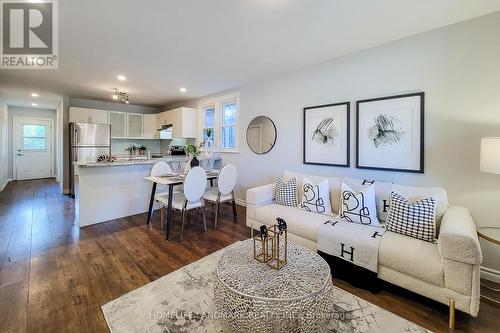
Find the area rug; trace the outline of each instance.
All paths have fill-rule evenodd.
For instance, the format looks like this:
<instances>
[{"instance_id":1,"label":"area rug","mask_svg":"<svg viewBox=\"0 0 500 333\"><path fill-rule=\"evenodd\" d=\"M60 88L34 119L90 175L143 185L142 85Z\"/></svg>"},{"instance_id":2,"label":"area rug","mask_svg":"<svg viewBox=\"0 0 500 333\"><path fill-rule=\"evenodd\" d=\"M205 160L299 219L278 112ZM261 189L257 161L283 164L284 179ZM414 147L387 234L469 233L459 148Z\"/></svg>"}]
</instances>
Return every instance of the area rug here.
<instances>
[{"instance_id":1,"label":"area rug","mask_svg":"<svg viewBox=\"0 0 500 333\"><path fill-rule=\"evenodd\" d=\"M156 333L193 332L224 332L228 331L222 320L218 319L214 301L215 268L224 248L197 261L110 302L101 307L111 333L138 332ZM327 332L351 332L355 333L382 332L386 333L413 332L430 332L425 329L341 289L335 287L336 304L331 310L333 314Z\"/></svg>"}]
</instances>

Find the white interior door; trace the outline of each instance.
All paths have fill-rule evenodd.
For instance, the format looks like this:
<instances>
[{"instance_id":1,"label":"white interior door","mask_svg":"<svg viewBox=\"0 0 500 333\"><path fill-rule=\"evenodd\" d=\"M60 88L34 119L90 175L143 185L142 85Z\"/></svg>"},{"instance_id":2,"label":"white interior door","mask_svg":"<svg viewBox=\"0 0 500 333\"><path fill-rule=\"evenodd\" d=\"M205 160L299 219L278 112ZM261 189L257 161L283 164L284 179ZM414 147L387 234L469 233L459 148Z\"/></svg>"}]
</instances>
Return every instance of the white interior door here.
<instances>
[{"instance_id":1,"label":"white interior door","mask_svg":"<svg viewBox=\"0 0 500 333\"><path fill-rule=\"evenodd\" d=\"M53 162L52 153L52 121L47 119L43 119L14 117L14 149L13 153L14 167L14 177L18 180L42 178L47 178L52 177Z\"/></svg>"}]
</instances>

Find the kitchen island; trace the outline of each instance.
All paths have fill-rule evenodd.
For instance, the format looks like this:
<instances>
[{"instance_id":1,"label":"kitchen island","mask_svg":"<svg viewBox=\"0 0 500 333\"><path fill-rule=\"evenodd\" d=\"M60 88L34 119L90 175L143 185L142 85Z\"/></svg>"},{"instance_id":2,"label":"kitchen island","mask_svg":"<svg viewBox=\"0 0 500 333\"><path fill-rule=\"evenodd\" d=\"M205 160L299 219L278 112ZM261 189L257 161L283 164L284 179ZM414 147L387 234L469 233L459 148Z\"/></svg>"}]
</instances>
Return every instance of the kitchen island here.
<instances>
[{"instance_id":1,"label":"kitchen island","mask_svg":"<svg viewBox=\"0 0 500 333\"><path fill-rule=\"evenodd\" d=\"M75 215L81 227L142 213L148 211L149 202L152 184L143 178L149 176L153 164L160 161L164 161L170 164L176 164L189 161L187 157L169 157L167 158L125 160L113 162L75 162L74 164L78 169L78 176L75 176ZM215 157L214 168L219 168L222 164L221 158Z\"/></svg>"}]
</instances>

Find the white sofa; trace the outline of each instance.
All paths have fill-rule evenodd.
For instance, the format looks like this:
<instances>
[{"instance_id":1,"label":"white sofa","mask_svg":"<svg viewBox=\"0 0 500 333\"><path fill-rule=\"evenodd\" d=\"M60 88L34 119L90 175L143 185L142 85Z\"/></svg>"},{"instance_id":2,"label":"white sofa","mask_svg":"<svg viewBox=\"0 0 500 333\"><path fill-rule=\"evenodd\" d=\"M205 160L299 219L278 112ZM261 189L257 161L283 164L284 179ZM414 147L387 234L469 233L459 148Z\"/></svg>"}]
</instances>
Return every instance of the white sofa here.
<instances>
[{"instance_id":1,"label":"white sofa","mask_svg":"<svg viewBox=\"0 0 500 333\"><path fill-rule=\"evenodd\" d=\"M437 187L412 187L383 182L374 182L377 199L377 207L379 219L384 220L387 212L387 198L393 188L408 197L410 200L432 195L437 199L438 242L434 244L388 231L382 237L379 250L378 278L384 280L445 304L453 306L449 299L453 299L456 308L473 316L477 316L480 296L480 267L482 256L474 222L466 208L448 205L447 195L444 189ZM273 204L275 183L249 189L246 196L247 208L247 226L257 229L263 224L270 225L275 224L278 216L287 220L289 239L316 251L318 227L330 217L321 214L311 213L297 207L290 207ZM342 180L356 189L362 186L363 180L359 179L305 175L286 171L284 175L285 181L296 176L299 201L301 196L300 192L303 175L317 183L324 178L329 179L331 204L334 214L338 214L340 199L340 188Z\"/></svg>"}]
</instances>

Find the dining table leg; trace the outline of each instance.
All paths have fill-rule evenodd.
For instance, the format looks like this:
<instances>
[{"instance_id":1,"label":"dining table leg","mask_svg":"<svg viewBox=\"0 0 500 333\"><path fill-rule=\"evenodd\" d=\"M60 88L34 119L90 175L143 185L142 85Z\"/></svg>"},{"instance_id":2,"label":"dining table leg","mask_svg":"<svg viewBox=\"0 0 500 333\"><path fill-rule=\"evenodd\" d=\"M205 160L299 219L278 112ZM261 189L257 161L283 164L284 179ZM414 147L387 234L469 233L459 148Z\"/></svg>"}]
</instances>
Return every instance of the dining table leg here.
<instances>
[{"instance_id":1,"label":"dining table leg","mask_svg":"<svg viewBox=\"0 0 500 333\"><path fill-rule=\"evenodd\" d=\"M156 189L157 183L155 182L153 182L152 187L152 191L151 191L149 207L148 211L147 224L149 226L151 222L151 220L153 213L153 208L154 200Z\"/></svg>"},{"instance_id":2,"label":"dining table leg","mask_svg":"<svg viewBox=\"0 0 500 333\"><path fill-rule=\"evenodd\" d=\"M170 184L168 187L168 198L167 217L166 229L165 234L166 240L169 240L170 238L170 230L172 222L172 210L173 190L173 185Z\"/></svg>"}]
</instances>

